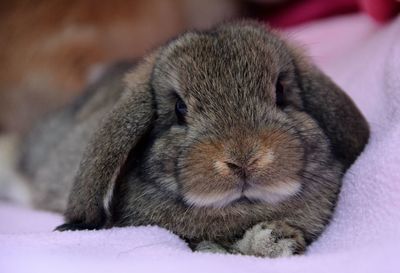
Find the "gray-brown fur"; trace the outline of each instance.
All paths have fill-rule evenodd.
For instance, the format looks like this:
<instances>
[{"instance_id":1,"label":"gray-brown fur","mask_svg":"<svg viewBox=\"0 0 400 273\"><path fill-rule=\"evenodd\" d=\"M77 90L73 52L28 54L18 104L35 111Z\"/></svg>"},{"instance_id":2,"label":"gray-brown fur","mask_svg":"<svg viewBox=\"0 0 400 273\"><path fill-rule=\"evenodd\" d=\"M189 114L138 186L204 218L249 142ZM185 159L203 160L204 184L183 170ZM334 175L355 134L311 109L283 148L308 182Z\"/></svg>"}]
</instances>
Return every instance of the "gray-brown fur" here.
<instances>
[{"instance_id":1,"label":"gray-brown fur","mask_svg":"<svg viewBox=\"0 0 400 273\"><path fill-rule=\"evenodd\" d=\"M60 188L72 187L66 212L66 223L58 230L153 224L169 229L188 241L193 247L217 245L216 252L223 248L228 252L262 256L278 256L303 252L306 245L318 237L331 217L340 189L343 172L354 162L368 140L368 125L352 101L325 75L306 61L297 51L275 33L253 22L222 24L208 32L189 32L168 43L150 55L126 76L126 89L121 97L116 94L111 111L109 105L95 108L101 119L87 113L80 122L90 136L80 139L74 158L82 162L62 174L60 166L47 169L53 180L47 179L47 183L61 182L69 185ZM184 123L179 123L174 109L178 96L188 105ZM278 77L285 91L285 105L278 107L276 103L276 85ZM57 144L57 157L62 158L68 155L61 148L68 150L73 141L62 139ZM79 134L79 125L69 119L69 135ZM249 246L255 239L259 242L265 241L268 247ZM77 170L74 182L70 174Z\"/></svg>"}]
</instances>

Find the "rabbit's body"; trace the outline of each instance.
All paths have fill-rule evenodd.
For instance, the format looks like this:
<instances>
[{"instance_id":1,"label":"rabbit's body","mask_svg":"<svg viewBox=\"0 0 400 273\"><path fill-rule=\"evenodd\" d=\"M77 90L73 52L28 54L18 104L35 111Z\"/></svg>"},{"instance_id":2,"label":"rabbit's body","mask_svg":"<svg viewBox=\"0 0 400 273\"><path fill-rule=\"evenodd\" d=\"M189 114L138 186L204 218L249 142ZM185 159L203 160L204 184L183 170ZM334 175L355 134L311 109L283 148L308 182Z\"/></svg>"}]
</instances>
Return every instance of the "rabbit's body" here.
<instances>
[{"instance_id":1,"label":"rabbit's body","mask_svg":"<svg viewBox=\"0 0 400 273\"><path fill-rule=\"evenodd\" d=\"M362 150L368 138L368 126L360 113L348 97L321 72L307 63L289 46L275 34L253 23L247 24L224 24L211 31L202 33L190 32L179 37L149 56L126 77L127 88L123 93L117 77L106 76L86 98L66 109L58 120L62 129L53 130L58 136L40 144L34 141L47 132L49 127L33 134L27 146L45 147L51 142L48 155L34 163L38 148L28 148L23 166L34 176L46 196L39 198L47 206L52 203L46 199L58 198L58 205L50 208L62 209L66 202L66 192L71 188L66 213L67 223L58 230L153 224L167 228L188 241L194 248L272 257L299 253L321 233L331 216L340 190L342 175Z\"/></svg>"}]
</instances>

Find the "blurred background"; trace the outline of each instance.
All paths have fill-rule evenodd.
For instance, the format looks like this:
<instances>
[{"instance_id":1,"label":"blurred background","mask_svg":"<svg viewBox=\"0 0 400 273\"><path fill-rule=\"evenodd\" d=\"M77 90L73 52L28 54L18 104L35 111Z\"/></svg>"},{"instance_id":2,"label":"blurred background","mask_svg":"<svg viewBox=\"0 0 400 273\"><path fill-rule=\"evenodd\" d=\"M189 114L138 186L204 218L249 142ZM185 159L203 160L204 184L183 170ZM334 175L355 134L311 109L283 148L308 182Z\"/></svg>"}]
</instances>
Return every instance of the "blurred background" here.
<instances>
[{"instance_id":1,"label":"blurred background","mask_svg":"<svg viewBox=\"0 0 400 273\"><path fill-rule=\"evenodd\" d=\"M84 86L93 81L107 65L122 59L130 59L140 57L148 51L187 29L204 29L224 20L243 18L254 18L279 28L285 28L325 17L355 12L365 12L375 20L383 22L389 19L399 11L399 2L395 0L208 0L116 0L112 1L66 0L40 1L18 0L0 1L0 132L22 133L28 130L40 116L61 106L71 100L82 92Z\"/></svg>"}]
</instances>

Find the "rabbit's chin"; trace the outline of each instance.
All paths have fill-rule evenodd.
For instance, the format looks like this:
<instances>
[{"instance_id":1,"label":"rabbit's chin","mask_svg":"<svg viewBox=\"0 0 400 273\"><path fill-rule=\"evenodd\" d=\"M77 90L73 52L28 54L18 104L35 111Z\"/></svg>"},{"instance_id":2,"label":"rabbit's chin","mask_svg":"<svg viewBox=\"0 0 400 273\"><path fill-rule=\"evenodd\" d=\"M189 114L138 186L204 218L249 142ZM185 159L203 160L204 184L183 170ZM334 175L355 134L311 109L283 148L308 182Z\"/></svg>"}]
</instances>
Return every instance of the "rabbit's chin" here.
<instances>
[{"instance_id":1,"label":"rabbit's chin","mask_svg":"<svg viewBox=\"0 0 400 273\"><path fill-rule=\"evenodd\" d=\"M222 193L194 194L189 193L185 194L184 199L188 205L196 207L205 207L222 208L242 201L267 203L273 205L284 201L300 192L301 188L301 182L294 180L289 180L275 185L262 186L256 185L250 186L245 189L236 189Z\"/></svg>"}]
</instances>

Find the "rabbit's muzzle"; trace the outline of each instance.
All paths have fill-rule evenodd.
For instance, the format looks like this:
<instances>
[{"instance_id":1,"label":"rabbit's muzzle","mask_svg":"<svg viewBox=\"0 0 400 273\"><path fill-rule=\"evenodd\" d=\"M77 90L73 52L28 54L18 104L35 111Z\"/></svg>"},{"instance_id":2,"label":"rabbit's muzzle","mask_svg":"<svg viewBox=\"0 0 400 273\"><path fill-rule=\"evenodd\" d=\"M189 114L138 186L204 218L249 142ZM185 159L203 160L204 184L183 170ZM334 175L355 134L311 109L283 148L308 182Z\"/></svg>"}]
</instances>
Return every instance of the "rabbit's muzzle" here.
<instances>
[{"instance_id":1,"label":"rabbit's muzzle","mask_svg":"<svg viewBox=\"0 0 400 273\"><path fill-rule=\"evenodd\" d=\"M223 207L244 199L254 202L278 203L296 194L301 188L301 181L298 174L303 166L302 161L304 153L300 140L286 131L272 130L266 131L256 134L230 138L226 140L215 140L203 141L191 148L187 154L187 158L180 171L180 179L184 200L189 204L194 206Z\"/></svg>"}]
</instances>

